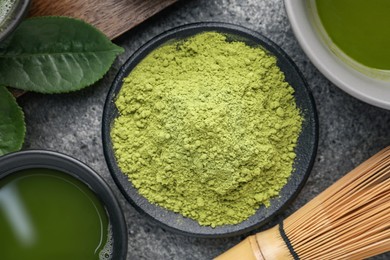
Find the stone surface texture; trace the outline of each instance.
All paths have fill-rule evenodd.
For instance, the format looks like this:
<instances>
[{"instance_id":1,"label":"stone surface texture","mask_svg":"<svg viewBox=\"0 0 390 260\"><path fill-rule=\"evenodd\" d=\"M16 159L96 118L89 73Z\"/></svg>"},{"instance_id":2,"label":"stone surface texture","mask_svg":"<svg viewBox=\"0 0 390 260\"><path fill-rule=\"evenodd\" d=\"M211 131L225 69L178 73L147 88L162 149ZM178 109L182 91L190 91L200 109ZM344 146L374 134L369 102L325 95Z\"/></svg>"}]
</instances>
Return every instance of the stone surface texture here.
<instances>
[{"instance_id":1,"label":"stone surface texture","mask_svg":"<svg viewBox=\"0 0 390 260\"><path fill-rule=\"evenodd\" d=\"M276 43L287 52L303 73L313 93L318 109L320 136L318 152L314 167L307 183L297 198L281 216L285 218L371 155L390 144L390 112L364 103L343 92L324 77L311 63L300 47L290 27L282 0L183 0L117 39L114 42L124 47L127 51L119 57L108 74L103 79L93 86L77 92L59 95L45 95L30 93L23 96L18 100L24 111L27 125L27 136L24 149L48 149L64 153L75 157L92 167L105 179L114 191L123 209L127 222L129 239L128 248L128 259L211 259L241 241L246 236L228 238L210 239L186 237L165 230L146 219L127 203L110 176L103 154L101 136L101 121L104 102L112 81L120 67L132 53L148 40L170 28L193 22L212 21L228 22L244 26L261 33ZM374 257L373 259L390 259L390 254ZM260 231L276 223L274 222L256 231Z\"/></svg>"}]
</instances>

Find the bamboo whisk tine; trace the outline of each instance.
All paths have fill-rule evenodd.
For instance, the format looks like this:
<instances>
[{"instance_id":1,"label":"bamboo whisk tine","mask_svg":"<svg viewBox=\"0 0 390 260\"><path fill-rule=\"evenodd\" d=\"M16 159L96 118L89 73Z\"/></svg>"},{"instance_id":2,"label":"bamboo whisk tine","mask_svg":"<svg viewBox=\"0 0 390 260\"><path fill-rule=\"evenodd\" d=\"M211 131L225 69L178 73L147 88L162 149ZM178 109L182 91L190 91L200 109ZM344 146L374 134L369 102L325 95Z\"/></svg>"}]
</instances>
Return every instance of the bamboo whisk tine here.
<instances>
[{"instance_id":1,"label":"bamboo whisk tine","mask_svg":"<svg viewBox=\"0 0 390 260\"><path fill-rule=\"evenodd\" d=\"M390 239L390 146L377 154L359 166L315 198L295 213L285 220L284 225L285 231L290 240L295 252L303 259L345 259L346 255L350 258L360 257L364 258L384 252L375 251L376 246L379 250L386 244L380 243L383 239ZM371 252L366 257L360 248L369 247ZM390 250L390 245L387 241L387 250ZM377 231L372 235L372 230Z\"/></svg>"},{"instance_id":2,"label":"bamboo whisk tine","mask_svg":"<svg viewBox=\"0 0 390 260\"><path fill-rule=\"evenodd\" d=\"M233 248L215 259L219 260L240 259L260 260L283 259L319 259L323 260L352 259L363 259L390 251L390 145L360 165L331 186L285 220L278 226L250 237L241 243L248 243L246 247ZM232 258L232 256L240 256L243 251L252 257L240 258Z\"/></svg>"}]
</instances>

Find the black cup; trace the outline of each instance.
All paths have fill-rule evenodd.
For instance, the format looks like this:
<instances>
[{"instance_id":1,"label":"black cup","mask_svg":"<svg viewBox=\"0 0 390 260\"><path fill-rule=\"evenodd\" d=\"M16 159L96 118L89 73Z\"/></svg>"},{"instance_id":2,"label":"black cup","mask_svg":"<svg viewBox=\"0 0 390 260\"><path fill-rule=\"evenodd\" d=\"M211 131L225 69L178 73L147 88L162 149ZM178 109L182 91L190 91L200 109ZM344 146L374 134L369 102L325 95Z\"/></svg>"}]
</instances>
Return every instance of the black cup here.
<instances>
[{"instance_id":1,"label":"black cup","mask_svg":"<svg viewBox=\"0 0 390 260\"><path fill-rule=\"evenodd\" d=\"M126 225L122 211L112 191L103 179L95 172L90 168L81 162L69 156L55 152L40 150L30 150L28 151L23 151L10 154L0 157L0 179L1 179L15 172L28 169L41 168L57 170L67 174L79 180L88 186L95 194L104 206L109 216L109 220L112 228L113 242L113 249L112 260L125 260L127 252L127 230Z\"/></svg>"}]
</instances>

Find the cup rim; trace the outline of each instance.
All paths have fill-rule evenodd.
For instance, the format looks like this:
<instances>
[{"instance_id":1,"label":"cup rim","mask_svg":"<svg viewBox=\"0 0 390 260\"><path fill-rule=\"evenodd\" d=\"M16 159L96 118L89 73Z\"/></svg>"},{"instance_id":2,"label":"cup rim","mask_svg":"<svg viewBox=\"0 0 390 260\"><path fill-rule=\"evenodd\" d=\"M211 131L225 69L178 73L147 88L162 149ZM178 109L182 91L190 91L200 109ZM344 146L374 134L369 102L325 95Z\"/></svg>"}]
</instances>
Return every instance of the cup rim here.
<instances>
[{"instance_id":1,"label":"cup rim","mask_svg":"<svg viewBox=\"0 0 390 260\"><path fill-rule=\"evenodd\" d=\"M112 228L113 236L113 250L112 259L126 259L127 249L127 243L128 239L127 234L127 227L122 210L113 192L103 178L87 165L72 157L61 153L47 150L25 150L4 155L0 157L0 179L1 179L15 172L28 169L41 168L57 170L69 175L77 179L89 187L99 199L105 208L110 220L110 224Z\"/></svg>"}]
</instances>

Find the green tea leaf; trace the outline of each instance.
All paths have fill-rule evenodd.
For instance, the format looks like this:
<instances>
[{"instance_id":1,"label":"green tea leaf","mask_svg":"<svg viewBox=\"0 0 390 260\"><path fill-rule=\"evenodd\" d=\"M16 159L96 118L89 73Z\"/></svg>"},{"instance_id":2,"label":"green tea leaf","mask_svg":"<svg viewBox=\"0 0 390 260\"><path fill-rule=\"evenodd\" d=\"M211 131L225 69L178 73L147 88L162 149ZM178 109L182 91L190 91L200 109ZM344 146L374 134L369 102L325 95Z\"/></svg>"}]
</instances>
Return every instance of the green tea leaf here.
<instances>
[{"instance_id":1,"label":"green tea leaf","mask_svg":"<svg viewBox=\"0 0 390 260\"><path fill-rule=\"evenodd\" d=\"M0 87L0 156L7 153L15 151L20 150L24 141L25 132L25 128L24 117L22 110L17 104L15 99L11 93L4 87Z\"/></svg>"},{"instance_id":2,"label":"green tea leaf","mask_svg":"<svg viewBox=\"0 0 390 260\"><path fill-rule=\"evenodd\" d=\"M59 93L77 90L90 85L101 79L111 66L117 55L123 52L122 48L114 44L102 33L92 26L82 21L66 17L39 17L25 20L8 39L0 44L0 84L25 90L46 93Z\"/></svg>"}]
</instances>

